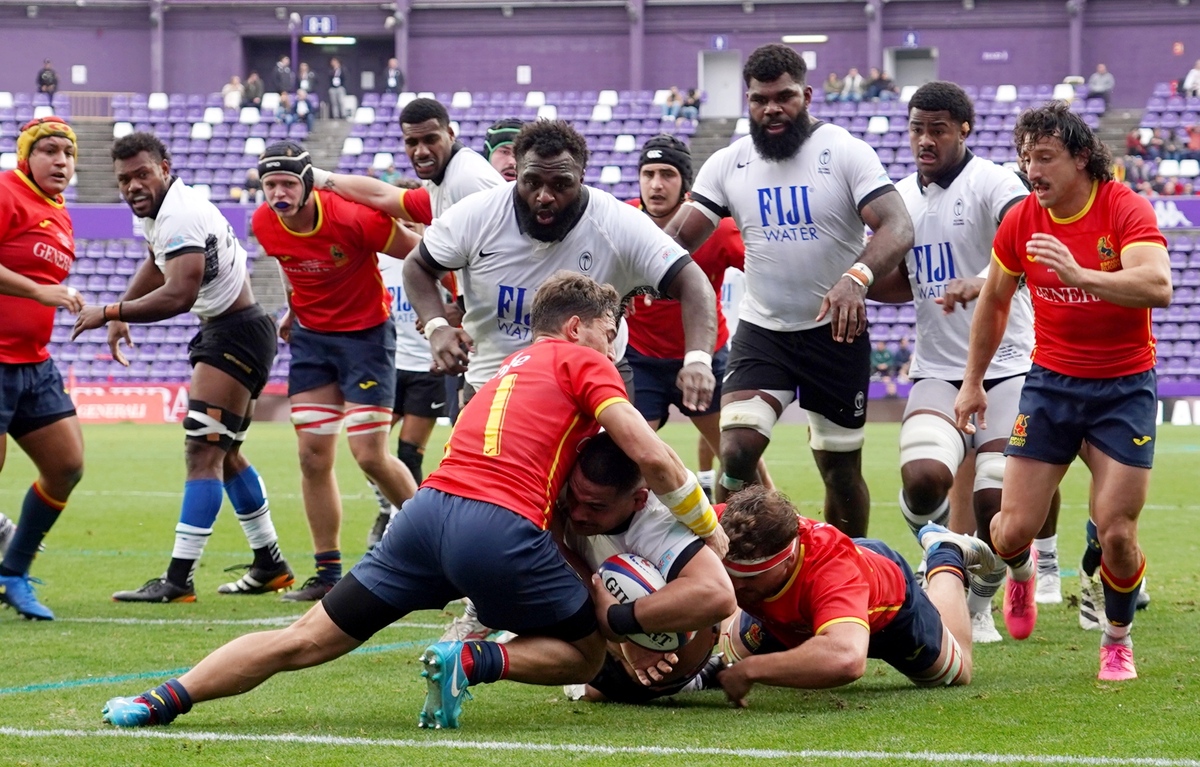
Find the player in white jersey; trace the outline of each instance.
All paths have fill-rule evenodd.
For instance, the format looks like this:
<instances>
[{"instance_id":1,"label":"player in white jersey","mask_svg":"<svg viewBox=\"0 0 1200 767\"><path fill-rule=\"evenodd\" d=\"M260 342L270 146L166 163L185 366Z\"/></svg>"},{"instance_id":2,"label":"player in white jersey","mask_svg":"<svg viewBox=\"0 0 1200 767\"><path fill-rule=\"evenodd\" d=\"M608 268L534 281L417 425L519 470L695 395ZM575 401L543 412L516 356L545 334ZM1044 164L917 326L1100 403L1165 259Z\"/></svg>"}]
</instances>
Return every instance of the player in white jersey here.
<instances>
[{"instance_id":1,"label":"player in white jersey","mask_svg":"<svg viewBox=\"0 0 1200 767\"><path fill-rule=\"evenodd\" d=\"M805 83L806 67L799 55L786 45L770 44L753 51L742 72L748 89L751 135L714 154L701 169L690 198L666 230L691 251L701 245L725 216L734 218L745 242L745 294L723 385L721 459L724 473L718 487L718 499L757 480L756 465L784 408L796 398L809 417L810 446L826 487L825 519L853 537L866 535L870 498L861 467L870 353L864 297L875 273L889 273L912 246L912 223L874 150L839 127L812 120L807 112L813 90ZM864 243L864 223L875 232L869 243Z\"/></svg>"},{"instance_id":2,"label":"player in white jersey","mask_svg":"<svg viewBox=\"0 0 1200 767\"><path fill-rule=\"evenodd\" d=\"M474 195L457 205L428 228L416 254L405 262L405 289L432 343L435 368L451 373L465 371L468 385L478 388L493 375L507 356L530 343L529 314L534 290L557 270L569 269L614 286L623 296L647 289L679 299L682 305L687 357L677 379L687 407L703 409L711 400L714 384L710 352L715 340L715 295L704 273L679 246L642 213L609 194L582 184L588 149L582 136L563 121L541 121L524 126L513 145L518 161L518 182ZM448 271L458 271L465 307L462 329L452 327L445 318L436 279Z\"/></svg>"},{"instance_id":3,"label":"player in white jersey","mask_svg":"<svg viewBox=\"0 0 1200 767\"><path fill-rule=\"evenodd\" d=\"M604 666L589 685L571 685L565 689L571 699L640 703L682 691L708 661L719 634L719 624L736 610L733 587L718 557L649 491L637 465L603 432L583 445L553 521L555 537L561 536L568 559L584 578L591 578L605 559L622 552L640 555L655 565L668 584L653 594L623 606L597 607L609 611L625 611L637 626L659 631L697 631L690 642L672 654L649 651L627 641L608 641Z\"/></svg>"},{"instance_id":4,"label":"player in white jersey","mask_svg":"<svg viewBox=\"0 0 1200 767\"><path fill-rule=\"evenodd\" d=\"M222 504L222 490L227 493L255 556L242 577L217 589L221 594L256 594L282 590L293 584L293 574L280 553L262 479L240 451L258 398L267 381L276 352L275 322L254 299L246 266L247 255L227 221L213 204L171 175L170 158L164 144L150 133L135 133L117 140L111 151L120 192L140 220L150 254L129 283L118 305L85 308L76 325L75 334L108 323L108 342L114 359L127 365L119 343L132 344L127 322L155 322L191 311L201 317L201 328L188 346L192 367L188 411L184 422L187 475L172 557L166 573L135 590L115 592L113 600L131 602L195 602L194 572Z\"/></svg>"}]
</instances>

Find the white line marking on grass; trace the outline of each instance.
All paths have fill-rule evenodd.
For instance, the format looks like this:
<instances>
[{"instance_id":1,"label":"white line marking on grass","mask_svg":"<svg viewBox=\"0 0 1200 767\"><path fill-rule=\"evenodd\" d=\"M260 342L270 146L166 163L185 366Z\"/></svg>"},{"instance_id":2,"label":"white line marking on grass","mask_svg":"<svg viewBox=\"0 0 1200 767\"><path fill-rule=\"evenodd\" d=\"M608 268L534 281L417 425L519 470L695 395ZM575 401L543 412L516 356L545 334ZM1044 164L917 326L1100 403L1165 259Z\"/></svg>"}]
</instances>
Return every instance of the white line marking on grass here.
<instances>
[{"instance_id":1,"label":"white line marking on grass","mask_svg":"<svg viewBox=\"0 0 1200 767\"><path fill-rule=\"evenodd\" d=\"M174 625L185 626L189 625L206 626L214 625L233 626L288 626L303 616L301 615L242 619L164 619L93 617L59 618L56 622L67 623L134 625L153 625L157 626ZM444 629L447 624L421 623L399 621L384 628Z\"/></svg>"},{"instance_id":2,"label":"white line marking on grass","mask_svg":"<svg viewBox=\"0 0 1200 767\"><path fill-rule=\"evenodd\" d=\"M973 753L899 752L840 750L811 750L687 748L638 746L607 746L595 744L467 741L365 738L288 734L237 734L197 731L129 730L110 729L82 730L55 729L45 730L0 727L0 736L27 738L134 738L185 741L273 743L351 747L375 747L470 750L505 752L560 752L590 755L608 755L627 754L665 756L713 756L795 761L807 759L878 761L887 760L944 763L1067 765L1135 765L1139 767L1200 767L1200 759L1138 758Z\"/></svg>"}]
</instances>

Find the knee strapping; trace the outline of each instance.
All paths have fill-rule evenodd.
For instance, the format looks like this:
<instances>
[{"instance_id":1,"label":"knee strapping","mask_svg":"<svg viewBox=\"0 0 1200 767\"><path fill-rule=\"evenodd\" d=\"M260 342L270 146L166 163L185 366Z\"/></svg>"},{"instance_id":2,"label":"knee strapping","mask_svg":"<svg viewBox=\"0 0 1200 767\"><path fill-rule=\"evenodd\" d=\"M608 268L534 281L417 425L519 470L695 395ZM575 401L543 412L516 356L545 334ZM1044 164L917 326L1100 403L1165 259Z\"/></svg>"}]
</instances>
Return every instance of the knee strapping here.
<instances>
[{"instance_id":1,"label":"knee strapping","mask_svg":"<svg viewBox=\"0 0 1200 767\"><path fill-rule=\"evenodd\" d=\"M402 440L398 442L397 457L409 470L417 484L420 484L423 478L423 473L422 466L424 454L418 445Z\"/></svg>"},{"instance_id":2,"label":"knee strapping","mask_svg":"<svg viewBox=\"0 0 1200 767\"><path fill-rule=\"evenodd\" d=\"M320 435L335 435L340 433L344 418L343 406L337 405L310 403L294 403L291 407L291 420L297 432Z\"/></svg>"},{"instance_id":3,"label":"knee strapping","mask_svg":"<svg viewBox=\"0 0 1200 767\"><path fill-rule=\"evenodd\" d=\"M390 431L392 412L391 408L365 405L350 405L346 407L345 416L346 427L348 436L354 436L382 431L385 432Z\"/></svg>"},{"instance_id":4,"label":"knee strapping","mask_svg":"<svg viewBox=\"0 0 1200 767\"><path fill-rule=\"evenodd\" d=\"M222 450L228 452L233 444L244 420L244 415L206 402L193 398L189 400L188 411L183 422L186 440L218 446Z\"/></svg>"},{"instance_id":5,"label":"knee strapping","mask_svg":"<svg viewBox=\"0 0 1200 767\"><path fill-rule=\"evenodd\" d=\"M843 427L816 413L808 411L809 429L809 442L811 449L830 452L844 453L853 452L862 448L865 440L865 429Z\"/></svg>"},{"instance_id":6,"label":"knee strapping","mask_svg":"<svg viewBox=\"0 0 1200 767\"><path fill-rule=\"evenodd\" d=\"M234 444L240 446L245 440L253 417L246 416L248 417L244 417L239 427L235 432L234 437Z\"/></svg>"},{"instance_id":7,"label":"knee strapping","mask_svg":"<svg viewBox=\"0 0 1200 767\"><path fill-rule=\"evenodd\" d=\"M957 683L963 673L965 660L963 652L957 641L948 630L944 630L943 639L943 645L947 650L946 656L941 665L928 676L922 677L910 677L915 684L926 687L948 686Z\"/></svg>"},{"instance_id":8,"label":"knee strapping","mask_svg":"<svg viewBox=\"0 0 1200 767\"><path fill-rule=\"evenodd\" d=\"M975 465L974 491L978 492L982 490L1002 488L1006 461L1004 454L999 452L985 451L976 454Z\"/></svg>"},{"instance_id":9,"label":"knee strapping","mask_svg":"<svg viewBox=\"0 0 1200 767\"><path fill-rule=\"evenodd\" d=\"M932 413L917 413L906 419L901 426L900 439L900 465L919 460L933 460L945 465L952 475L957 471L966 454L965 442L962 435L955 426L940 416Z\"/></svg>"},{"instance_id":10,"label":"knee strapping","mask_svg":"<svg viewBox=\"0 0 1200 767\"><path fill-rule=\"evenodd\" d=\"M748 428L756 431L768 439L770 439L773 428L778 418L774 408L761 397L757 395L749 399L733 401L721 407L719 423L721 431L739 428Z\"/></svg>"}]
</instances>

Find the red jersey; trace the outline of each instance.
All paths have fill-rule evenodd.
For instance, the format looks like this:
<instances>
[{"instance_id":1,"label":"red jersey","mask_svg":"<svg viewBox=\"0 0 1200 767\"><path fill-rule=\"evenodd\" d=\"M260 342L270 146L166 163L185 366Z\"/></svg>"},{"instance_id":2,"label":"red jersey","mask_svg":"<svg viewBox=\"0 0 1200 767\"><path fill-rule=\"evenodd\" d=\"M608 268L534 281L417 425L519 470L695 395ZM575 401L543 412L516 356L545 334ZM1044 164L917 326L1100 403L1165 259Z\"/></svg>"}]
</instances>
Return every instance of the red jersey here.
<instances>
[{"instance_id":1,"label":"red jersey","mask_svg":"<svg viewBox=\"0 0 1200 767\"><path fill-rule=\"evenodd\" d=\"M597 419L602 411L616 402L627 402L623 380L611 361L595 350L556 339L543 339L508 357L497 373L474 396L459 415L439 467L421 484L453 495L500 505L530 520L541 529L548 527L554 502L572 468L581 442L599 431Z\"/></svg>"},{"instance_id":2,"label":"red jersey","mask_svg":"<svg viewBox=\"0 0 1200 767\"><path fill-rule=\"evenodd\" d=\"M316 224L312 232L299 233L289 230L269 205L264 204L255 211L252 221L253 231L266 255L279 260L293 291L290 303L297 320L307 329L322 332L343 332L361 330L377 326L389 319L391 299L379 271L376 253L384 251L391 245L396 225L393 219L372 209L336 195L314 191L312 195L316 202Z\"/></svg>"},{"instance_id":3,"label":"red jersey","mask_svg":"<svg viewBox=\"0 0 1200 767\"><path fill-rule=\"evenodd\" d=\"M802 517L799 521L799 547L795 571L778 594L757 604L744 606L747 612L761 619L768 630L790 648L797 646L832 624L847 622L860 624L873 634L885 628L903 605L907 591L907 581L899 565L874 551L856 546L853 540L830 525Z\"/></svg>"},{"instance_id":4,"label":"red jersey","mask_svg":"<svg viewBox=\"0 0 1200 767\"><path fill-rule=\"evenodd\" d=\"M1033 233L1048 233L1060 240L1083 268L1108 272L1122 270L1120 257L1129 247L1144 245L1167 246L1150 202L1118 182L1094 183L1089 201L1080 213L1068 219L1056 219L1031 194L1012 208L1000 225L993 244L993 258L1008 275L1025 274L1034 309L1035 346L1032 357L1035 363L1057 373L1083 378L1109 378L1145 372L1156 364L1150 309L1124 307L1102 300L1079 288L1065 286L1051 269L1033 260L1024 250Z\"/></svg>"},{"instance_id":5,"label":"red jersey","mask_svg":"<svg viewBox=\"0 0 1200 767\"><path fill-rule=\"evenodd\" d=\"M72 222L61 197L48 198L18 169L0 174L0 265L43 285L61 284L68 275L75 257ZM52 333L56 308L42 305L31 299L0 294L0 363L14 364L37 363L49 358L48 344Z\"/></svg>"},{"instance_id":6,"label":"red jersey","mask_svg":"<svg viewBox=\"0 0 1200 767\"><path fill-rule=\"evenodd\" d=\"M682 359L687 351L684 337L681 304L675 299L655 299L648 307L638 298L634 313L625 317L629 330L629 345L645 356L662 359ZM744 269L745 248L739 231L731 218L724 218L705 243L692 254L691 258L702 268L712 284L716 295L717 336L714 352L724 347L729 340L729 332L723 312L721 298L726 268ZM628 203L641 209L641 200L633 200Z\"/></svg>"}]
</instances>

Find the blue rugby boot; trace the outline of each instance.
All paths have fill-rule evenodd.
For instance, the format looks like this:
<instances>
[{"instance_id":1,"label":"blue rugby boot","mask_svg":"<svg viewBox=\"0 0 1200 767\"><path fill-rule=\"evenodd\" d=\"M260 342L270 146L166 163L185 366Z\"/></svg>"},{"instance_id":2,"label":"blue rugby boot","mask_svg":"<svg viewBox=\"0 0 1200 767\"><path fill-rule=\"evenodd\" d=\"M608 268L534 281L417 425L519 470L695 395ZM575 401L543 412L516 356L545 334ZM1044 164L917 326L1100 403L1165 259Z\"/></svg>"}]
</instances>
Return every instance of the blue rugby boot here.
<instances>
[{"instance_id":1,"label":"blue rugby boot","mask_svg":"<svg viewBox=\"0 0 1200 767\"><path fill-rule=\"evenodd\" d=\"M420 659L425 669L420 673L426 679L428 690L423 709L420 714L419 726L423 728L458 728L462 701L472 697L467 689L469 682L461 660L464 645L461 641L437 642L425 650Z\"/></svg>"},{"instance_id":2,"label":"blue rugby boot","mask_svg":"<svg viewBox=\"0 0 1200 767\"><path fill-rule=\"evenodd\" d=\"M42 584L41 580L25 575L17 576L0 576L0 602L12 607L23 617L30 620L54 620L54 615L52 611L37 600L32 583Z\"/></svg>"}]
</instances>

